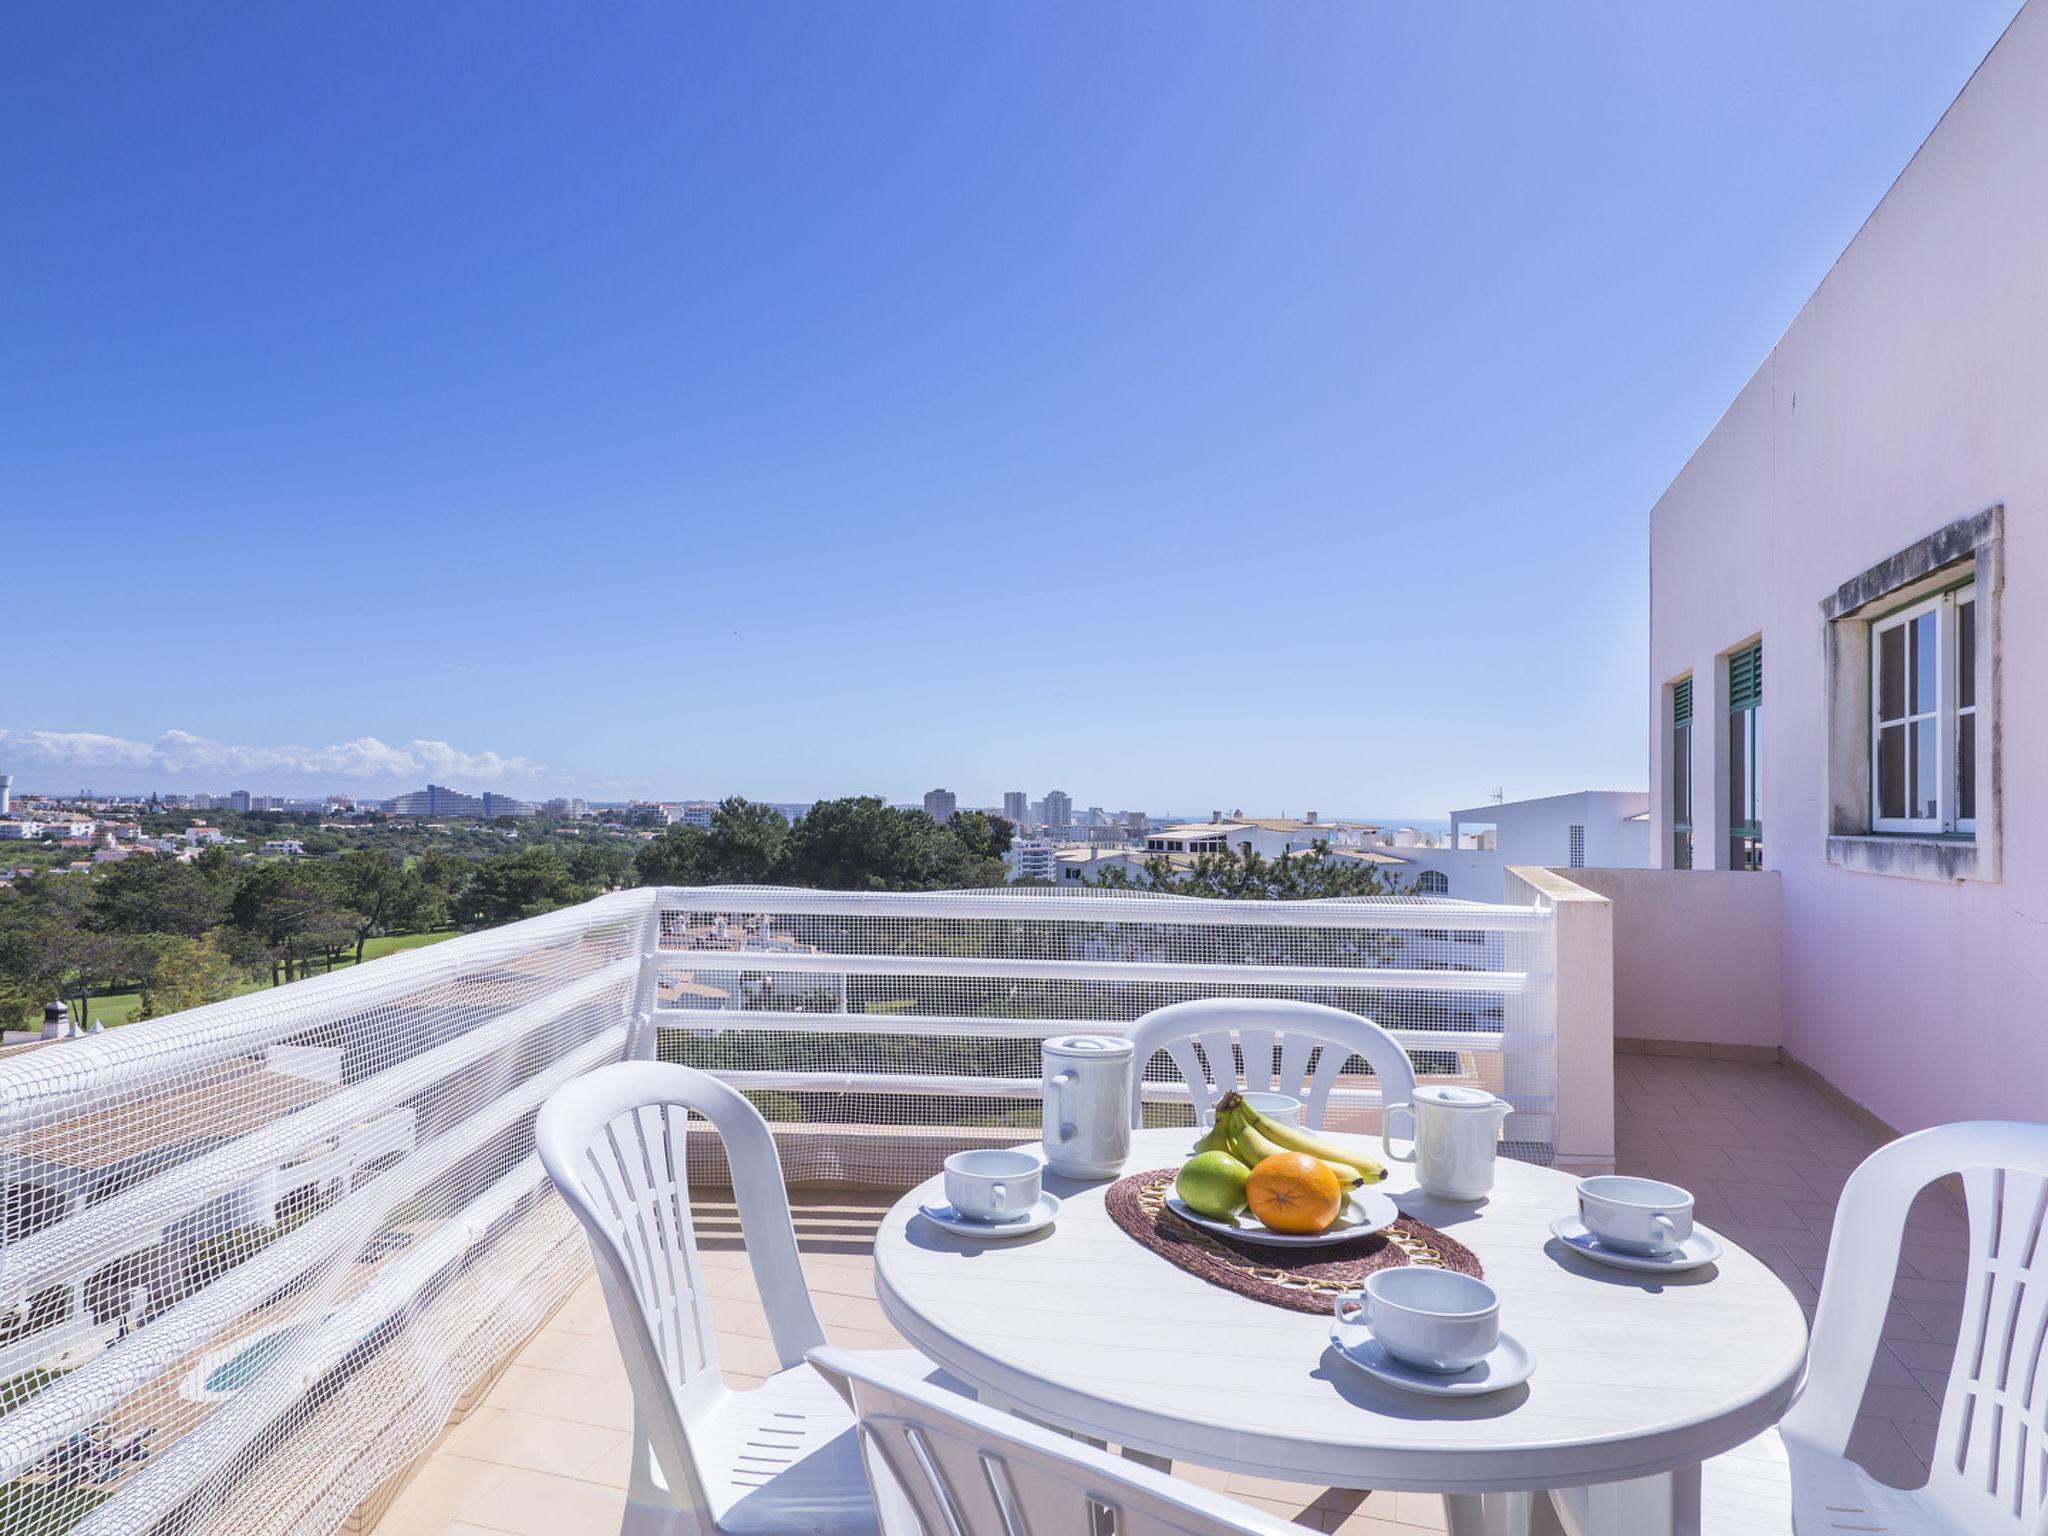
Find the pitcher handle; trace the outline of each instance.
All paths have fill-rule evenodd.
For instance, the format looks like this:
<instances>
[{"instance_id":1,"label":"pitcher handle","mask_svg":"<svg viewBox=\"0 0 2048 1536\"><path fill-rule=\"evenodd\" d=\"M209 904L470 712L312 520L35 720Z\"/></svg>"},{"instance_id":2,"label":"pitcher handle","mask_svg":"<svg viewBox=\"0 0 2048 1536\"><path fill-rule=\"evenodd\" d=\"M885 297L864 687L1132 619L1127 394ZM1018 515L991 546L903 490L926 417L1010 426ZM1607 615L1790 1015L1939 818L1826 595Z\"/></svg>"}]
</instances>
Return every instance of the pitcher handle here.
<instances>
[{"instance_id":1,"label":"pitcher handle","mask_svg":"<svg viewBox=\"0 0 2048 1536\"><path fill-rule=\"evenodd\" d=\"M1065 1089L1075 1081L1076 1073L1070 1070L1063 1070L1050 1079L1053 1092L1053 1108L1052 1123L1045 1127L1047 1143L1062 1145L1074 1139L1078 1132L1078 1122L1069 1119L1065 1101Z\"/></svg>"},{"instance_id":2,"label":"pitcher handle","mask_svg":"<svg viewBox=\"0 0 2048 1536\"><path fill-rule=\"evenodd\" d=\"M1417 1158L1414 1107L1412 1103L1403 1102L1386 1106L1383 1110L1382 1142L1384 1155L1391 1161L1413 1163ZM1405 1114L1408 1120L1409 1130L1407 1138L1409 1150L1405 1156L1395 1151L1392 1143L1394 1119L1397 1114Z\"/></svg>"}]
</instances>

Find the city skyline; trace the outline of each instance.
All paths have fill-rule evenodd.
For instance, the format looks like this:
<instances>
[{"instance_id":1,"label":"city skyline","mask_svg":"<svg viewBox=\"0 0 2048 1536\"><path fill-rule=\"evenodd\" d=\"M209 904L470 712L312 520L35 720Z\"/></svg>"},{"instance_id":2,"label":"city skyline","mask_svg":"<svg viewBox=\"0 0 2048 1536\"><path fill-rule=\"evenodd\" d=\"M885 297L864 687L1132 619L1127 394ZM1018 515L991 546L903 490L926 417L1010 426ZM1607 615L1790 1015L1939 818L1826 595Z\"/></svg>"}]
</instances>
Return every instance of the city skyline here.
<instances>
[{"instance_id":1,"label":"city skyline","mask_svg":"<svg viewBox=\"0 0 2048 1536\"><path fill-rule=\"evenodd\" d=\"M15 530L123 552L118 609L19 626L9 666L66 686L16 690L0 729L62 739L49 762L0 747L20 781L126 780L135 760L311 763L275 789L329 788L325 765L366 753L360 783L391 791L424 782L617 800L724 782L782 802L864 787L911 804L932 784L1085 784L1091 803L1434 806L1646 782L1647 511L1796 313L2015 10L2014 0L1884 9L1851 4L1305 11L1071 6L842 12L762 6L522 23L458 1L426 18L369 4L271 29L233 13L29 11L0 64L8 205L33 210L0 252L11 317L0 472ZM220 789L241 773L179 768Z\"/></svg>"}]
</instances>

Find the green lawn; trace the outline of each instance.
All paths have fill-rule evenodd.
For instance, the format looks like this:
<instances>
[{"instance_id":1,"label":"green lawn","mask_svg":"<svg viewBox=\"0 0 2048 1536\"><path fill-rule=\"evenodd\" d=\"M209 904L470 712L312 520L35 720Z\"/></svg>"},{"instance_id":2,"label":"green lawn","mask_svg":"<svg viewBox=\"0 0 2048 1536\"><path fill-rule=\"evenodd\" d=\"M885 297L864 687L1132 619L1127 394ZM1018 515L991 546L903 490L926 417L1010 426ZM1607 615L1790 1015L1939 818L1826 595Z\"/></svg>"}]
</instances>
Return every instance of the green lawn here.
<instances>
[{"instance_id":1,"label":"green lawn","mask_svg":"<svg viewBox=\"0 0 2048 1536\"><path fill-rule=\"evenodd\" d=\"M140 1019L141 997L139 990L93 996L89 1004L89 1018L104 1021L109 1028ZM456 936L455 930L439 930L425 933L374 936L366 942L364 949L365 963L389 955L435 944ZM239 992L243 994L267 988L268 982L252 978L241 985ZM334 968L339 971L355 964L352 951L336 960Z\"/></svg>"}]
</instances>

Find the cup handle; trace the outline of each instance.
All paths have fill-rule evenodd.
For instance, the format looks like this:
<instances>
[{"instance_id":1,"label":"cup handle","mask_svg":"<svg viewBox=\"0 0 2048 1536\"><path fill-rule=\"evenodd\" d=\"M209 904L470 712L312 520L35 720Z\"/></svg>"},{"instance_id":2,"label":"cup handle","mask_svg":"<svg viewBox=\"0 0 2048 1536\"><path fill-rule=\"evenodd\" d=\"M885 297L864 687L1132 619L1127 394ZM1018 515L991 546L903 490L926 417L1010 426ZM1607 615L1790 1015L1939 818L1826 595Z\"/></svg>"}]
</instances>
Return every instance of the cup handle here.
<instances>
[{"instance_id":1,"label":"cup handle","mask_svg":"<svg viewBox=\"0 0 2048 1536\"><path fill-rule=\"evenodd\" d=\"M1007 1209L1007 1185L998 1181L991 1189L991 1201L993 1209L999 1213L1005 1213Z\"/></svg>"},{"instance_id":2,"label":"cup handle","mask_svg":"<svg viewBox=\"0 0 2048 1536\"><path fill-rule=\"evenodd\" d=\"M1412 1163L1417 1160L1414 1106L1410 1103L1404 1102L1386 1106L1383 1110L1382 1144L1385 1156L1392 1161ZM1406 1115L1409 1127L1408 1137L1409 1151L1405 1156L1394 1150L1392 1141L1395 1115Z\"/></svg>"},{"instance_id":3,"label":"cup handle","mask_svg":"<svg viewBox=\"0 0 2048 1536\"><path fill-rule=\"evenodd\" d=\"M1058 1073L1051 1080L1054 1096L1052 1124L1044 1127L1047 1142L1060 1146L1074 1139L1077 1134L1076 1123L1068 1118L1065 1101L1065 1090L1074 1082L1076 1074L1070 1070Z\"/></svg>"},{"instance_id":4,"label":"cup handle","mask_svg":"<svg viewBox=\"0 0 2048 1536\"><path fill-rule=\"evenodd\" d=\"M1672 1246L1676 1246L1677 1225L1669 1216L1660 1213L1653 1217L1651 1224L1654 1240Z\"/></svg>"},{"instance_id":5,"label":"cup handle","mask_svg":"<svg viewBox=\"0 0 2048 1536\"><path fill-rule=\"evenodd\" d=\"M1370 1294L1361 1291L1356 1293L1341 1293L1334 1298L1333 1309L1336 1320L1340 1323L1356 1322L1370 1328Z\"/></svg>"}]
</instances>

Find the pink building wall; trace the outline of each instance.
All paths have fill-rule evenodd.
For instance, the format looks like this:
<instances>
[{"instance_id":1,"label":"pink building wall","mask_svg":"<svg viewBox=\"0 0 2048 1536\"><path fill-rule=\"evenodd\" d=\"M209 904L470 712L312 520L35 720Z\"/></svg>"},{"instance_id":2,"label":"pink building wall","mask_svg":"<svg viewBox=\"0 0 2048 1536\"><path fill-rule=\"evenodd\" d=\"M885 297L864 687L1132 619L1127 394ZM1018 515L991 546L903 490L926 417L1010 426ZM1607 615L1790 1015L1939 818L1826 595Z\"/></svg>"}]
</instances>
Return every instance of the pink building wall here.
<instances>
[{"instance_id":1,"label":"pink building wall","mask_svg":"<svg viewBox=\"0 0 2048 1536\"><path fill-rule=\"evenodd\" d=\"M2048 88L2048 7L2025 8L1777 346L1653 510L1651 543L1652 833L1655 862L1670 862L1669 682L1690 669L1695 679L1694 759L1697 863L1725 865L1725 664L1716 659L1759 633L1763 639L1763 817L1766 866L1782 873L1782 1036L1784 1049L1901 1130L1972 1116L2048 1120L2048 524ZM2005 506L2001 656L2002 870L1996 882L1936 882L1843 870L1825 860L1829 799L1821 601L1841 583L1946 524L1995 504Z\"/></svg>"}]
</instances>

